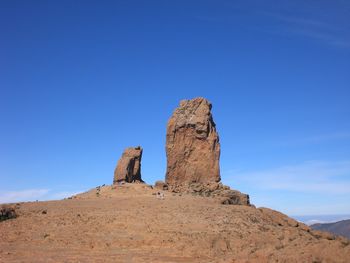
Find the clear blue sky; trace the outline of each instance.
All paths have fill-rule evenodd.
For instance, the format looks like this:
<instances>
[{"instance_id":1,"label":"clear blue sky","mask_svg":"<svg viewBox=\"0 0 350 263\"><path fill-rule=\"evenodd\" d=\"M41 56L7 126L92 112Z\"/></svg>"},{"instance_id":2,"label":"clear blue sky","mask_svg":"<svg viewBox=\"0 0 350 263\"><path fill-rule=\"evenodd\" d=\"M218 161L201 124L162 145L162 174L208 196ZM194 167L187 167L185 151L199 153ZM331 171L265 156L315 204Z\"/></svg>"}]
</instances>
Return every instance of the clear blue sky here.
<instances>
[{"instance_id":1,"label":"clear blue sky","mask_svg":"<svg viewBox=\"0 0 350 263\"><path fill-rule=\"evenodd\" d=\"M164 178L166 165L165 148L166 122L181 100L201 96L208 98L213 104L213 112L221 141L221 172L223 183L249 194L256 205L271 207L293 215L324 214L350 214L350 2L341 0L279 1L163 1L20 1L12 0L0 2L0 202L8 201L58 198L99 185L111 183L115 165L125 147L140 145L144 148L142 175L148 184Z\"/></svg>"}]
</instances>

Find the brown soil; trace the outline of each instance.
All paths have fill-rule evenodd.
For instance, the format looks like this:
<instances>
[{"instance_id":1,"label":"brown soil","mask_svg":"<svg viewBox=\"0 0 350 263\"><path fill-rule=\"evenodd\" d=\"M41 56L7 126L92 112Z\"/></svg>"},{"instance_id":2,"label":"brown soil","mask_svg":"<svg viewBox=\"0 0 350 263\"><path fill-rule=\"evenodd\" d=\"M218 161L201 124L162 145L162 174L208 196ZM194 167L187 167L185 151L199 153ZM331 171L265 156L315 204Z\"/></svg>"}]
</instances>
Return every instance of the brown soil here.
<instances>
[{"instance_id":1,"label":"brown soil","mask_svg":"<svg viewBox=\"0 0 350 263\"><path fill-rule=\"evenodd\" d=\"M175 194L165 191L165 200L161 200L154 194L158 191L143 184L127 184L122 186L104 186L79 195L71 199L59 201L21 203L16 210L19 217L0 222L0 262L260 262L350 262L350 249L349 240L312 230L280 213L269 209L234 205L222 205L215 198Z\"/></svg>"}]
</instances>

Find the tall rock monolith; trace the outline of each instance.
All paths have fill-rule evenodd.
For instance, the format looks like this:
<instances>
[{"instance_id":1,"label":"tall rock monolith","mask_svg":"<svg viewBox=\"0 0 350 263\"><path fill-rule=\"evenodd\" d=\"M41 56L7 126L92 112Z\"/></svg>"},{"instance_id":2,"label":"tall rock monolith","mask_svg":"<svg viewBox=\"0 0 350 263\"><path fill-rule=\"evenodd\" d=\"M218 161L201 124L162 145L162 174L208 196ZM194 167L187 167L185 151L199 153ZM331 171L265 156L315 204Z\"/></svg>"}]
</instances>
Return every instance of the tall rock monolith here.
<instances>
[{"instance_id":1,"label":"tall rock monolith","mask_svg":"<svg viewBox=\"0 0 350 263\"><path fill-rule=\"evenodd\" d=\"M143 149L139 146L138 147L134 147L126 148L118 162L114 172L114 178L113 183L115 184L121 182L133 183L136 182L144 182L141 178L141 161Z\"/></svg>"},{"instance_id":2,"label":"tall rock monolith","mask_svg":"<svg viewBox=\"0 0 350 263\"><path fill-rule=\"evenodd\" d=\"M207 99L199 97L191 100L182 100L179 107L175 110L168 122L167 128L166 139L167 168L166 175L166 183L170 185L182 185L194 183L212 183L220 181L220 171L219 167L220 149L219 137L213 119L211 111L212 105Z\"/></svg>"}]
</instances>

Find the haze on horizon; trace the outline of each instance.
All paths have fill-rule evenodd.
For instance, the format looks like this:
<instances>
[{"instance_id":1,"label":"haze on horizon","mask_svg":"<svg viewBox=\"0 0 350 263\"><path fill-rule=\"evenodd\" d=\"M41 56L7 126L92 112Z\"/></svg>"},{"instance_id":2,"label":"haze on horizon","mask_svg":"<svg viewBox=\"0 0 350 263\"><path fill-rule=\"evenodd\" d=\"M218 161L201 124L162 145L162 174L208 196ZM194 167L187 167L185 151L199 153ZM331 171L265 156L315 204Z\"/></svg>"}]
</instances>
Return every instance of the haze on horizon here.
<instances>
[{"instance_id":1,"label":"haze on horizon","mask_svg":"<svg viewBox=\"0 0 350 263\"><path fill-rule=\"evenodd\" d=\"M0 203L33 200L59 199L112 181L115 165L125 147L142 145L144 151L142 163L142 177L148 184L164 178L166 166L165 145L165 131L168 118L181 100L201 96L210 100L221 143L221 175L223 183L250 195L253 204L272 208L290 215L350 215L350 183L350 3L346 1L212 1L62 1L14 1L2 1L0 8Z\"/></svg>"}]
</instances>

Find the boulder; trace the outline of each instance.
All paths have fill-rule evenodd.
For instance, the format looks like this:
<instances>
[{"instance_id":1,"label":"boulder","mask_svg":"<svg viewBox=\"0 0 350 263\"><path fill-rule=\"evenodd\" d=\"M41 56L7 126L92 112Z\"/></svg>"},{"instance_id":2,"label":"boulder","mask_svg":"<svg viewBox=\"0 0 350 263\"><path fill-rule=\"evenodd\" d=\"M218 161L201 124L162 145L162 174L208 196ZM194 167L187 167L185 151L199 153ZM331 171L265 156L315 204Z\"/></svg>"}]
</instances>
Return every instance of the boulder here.
<instances>
[{"instance_id":1,"label":"boulder","mask_svg":"<svg viewBox=\"0 0 350 263\"><path fill-rule=\"evenodd\" d=\"M224 190L220 193L220 197L222 197L221 203L223 204L230 205L250 205L250 201L249 196L250 195L244 194L236 190Z\"/></svg>"},{"instance_id":2,"label":"boulder","mask_svg":"<svg viewBox=\"0 0 350 263\"><path fill-rule=\"evenodd\" d=\"M193 183L181 189L177 189L178 192L183 192L190 193L196 195L215 198L219 200L221 204L232 205L245 205L250 206L250 200L249 195L240 192L236 190L233 190L229 187L220 183L209 183L205 184L197 183Z\"/></svg>"},{"instance_id":3,"label":"boulder","mask_svg":"<svg viewBox=\"0 0 350 263\"><path fill-rule=\"evenodd\" d=\"M158 180L160 181L156 181L155 184L155 188L162 190L168 190L168 186L164 181Z\"/></svg>"},{"instance_id":4,"label":"boulder","mask_svg":"<svg viewBox=\"0 0 350 263\"><path fill-rule=\"evenodd\" d=\"M204 98L196 98L191 100L185 100L181 101L179 106L168 121L166 137L167 170L166 173L166 183L170 186L187 185L193 183L201 183L220 182L219 160L220 156L220 147L219 138L211 111L212 106L210 102Z\"/></svg>"},{"instance_id":5,"label":"boulder","mask_svg":"<svg viewBox=\"0 0 350 263\"><path fill-rule=\"evenodd\" d=\"M141 178L141 161L143 149L139 146L138 147L134 147L126 148L123 153L121 158L119 160L114 172L114 178L113 183L115 184L123 182L131 183L138 182L144 182Z\"/></svg>"}]
</instances>

